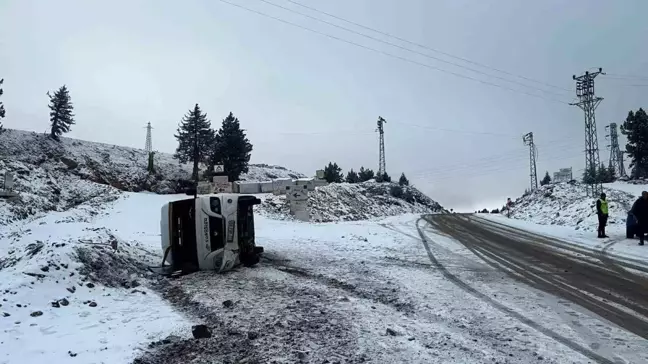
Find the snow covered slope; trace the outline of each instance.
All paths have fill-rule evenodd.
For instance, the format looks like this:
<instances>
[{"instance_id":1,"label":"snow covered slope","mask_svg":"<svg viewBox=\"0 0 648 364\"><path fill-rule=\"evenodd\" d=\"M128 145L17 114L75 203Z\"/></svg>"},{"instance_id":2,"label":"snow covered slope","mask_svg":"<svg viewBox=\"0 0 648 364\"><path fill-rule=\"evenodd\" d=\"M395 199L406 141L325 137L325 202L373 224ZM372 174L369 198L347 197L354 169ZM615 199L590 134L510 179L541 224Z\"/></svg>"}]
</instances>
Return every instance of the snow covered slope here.
<instances>
[{"instance_id":1,"label":"snow covered slope","mask_svg":"<svg viewBox=\"0 0 648 364\"><path fill-rule=\"evenodd\" d=\"M85 203L85 207L93 209L118 198L121 192L115 188L80 179L71 175L60 168L40 168L31 164L18 161L0 160L0 172L9 171L14 173L14 189L20 192L19 196L8 200L0 198L0 226L19 220L35 216L40 216L47 211L64 211Z\"/></svg>"},{"instance_id":2,"label":"snow covered slope","mask_svg":"<svg viewBox=\"0 0 648 364\"><path fill-rule=\"evenodd\" d=\"M177 193L190 175L190 167L179 163L166 153L157 153L155 159L156 173L150 176L146 171L147 159L144 150L65 138L59 144L42 134L16 130L8 130L0 136L0 176L7 170L15 175L14 189L19 192L19 198L10 200L0 200L0 225L32 216L38 216L47 211L62 211L96 198L104 202L117 198L121 191L150 191L164 194ZM278 166L258 165L250 165L249 172L240 178L246 180L268 180L272 178L280 178L303 177L303 175Z\"/></svg>"},{"instance_id":3,"label":"snow covered slope","mask_svg":"<svg viewBox=\"0 0 648 364\"><path fill-rule=\"evenodd\" d=\"M511 213L512 218L523 220L545 225L571 226L577 230L596 231L598 222L596 214L596 199L587 196L586 186L581 184L560 183L542 186L537 190L516 200ZM626 184L622 182L603 185L609 204L609 215L608 225L613 230L625 228L627 213L638 196L638 193L629 193L642 188L634 185ZM507 211L503 211L504 216Z\"/></svg>"},{"instance_id":4,"label":"snow covered slope","mask_svg":"<svg viewBox=\"0 0 648 364\"><path fill-rule=\"evenodd\" d=\"M280 166L263 164L249 164L249 171L241 176L239 180L248 181L256 181L260 182L265 181L269 181L275 179L287 179L285 178L297 179L306 177L307 176Z\"/></svg>"},{"instance_id":5,"label":"snow covered slope","mask_svg":"<svg viewBox=\"0 0 648 364\"><path fill-rule=\"evenodd\" d=\"M111 185L124 191L150 191L158 193L174 193L179 191L178 186L190 176L190 165L181 164L169 154L158 152L155 156L156 173L150 177L146 170L147 158L145 150L66 138L62 138L59 144L45 135L36 133L16 130L8 130L0 136L0 155L2 159L26 164L33 168L39 167L48 170L68 171L70 175L103 184ZM248 173L241 176L241 180L256 181L264 181L273 178L299 178L305 175L276 166L251 164Z\"/></svg>"},{"instance_id":6,"label":"snow covered slope","mask_svg":"<svg viewBox=\"0 0 648 364\"><path fill-rule=\"evenodd\" d=\"M319 222L348 221L364 220L379 217L391 216L409 213L432 213L444 211L440 205L413 187L407 186L402 187L394 183L365 182L356 184L342 183L319 187L309 194L308 204L311 214L311 221ZM275 196L269 195L263 202L260 211L273 218L290 219L289 206L284 196Z\"/></svg>"}]
</instances>

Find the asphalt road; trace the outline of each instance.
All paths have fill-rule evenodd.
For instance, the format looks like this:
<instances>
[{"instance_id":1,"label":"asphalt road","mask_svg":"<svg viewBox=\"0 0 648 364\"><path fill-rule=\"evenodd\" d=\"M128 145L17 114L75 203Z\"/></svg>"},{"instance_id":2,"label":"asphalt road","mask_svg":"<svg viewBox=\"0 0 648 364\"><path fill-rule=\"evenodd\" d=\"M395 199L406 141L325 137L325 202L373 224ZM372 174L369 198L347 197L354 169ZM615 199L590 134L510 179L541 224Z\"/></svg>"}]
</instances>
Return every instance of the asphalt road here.
<instances>
[{"instance_id":1,"label":"asphalt road","mask_svg":"<svg viewBox=\"0 0 648 364\"><path fill-rule=\"evenodd\" d=\"M564 242L484 220L470 215L445 215L425 215L424 220L442 233L452 237L490 265L506 273L515 279L538 289L555 295L580 306L643 338L648 339L648 279L604 255L604 251L598 255L590 255L578 254L559 248Z\"/></svg>"}]
</instances>

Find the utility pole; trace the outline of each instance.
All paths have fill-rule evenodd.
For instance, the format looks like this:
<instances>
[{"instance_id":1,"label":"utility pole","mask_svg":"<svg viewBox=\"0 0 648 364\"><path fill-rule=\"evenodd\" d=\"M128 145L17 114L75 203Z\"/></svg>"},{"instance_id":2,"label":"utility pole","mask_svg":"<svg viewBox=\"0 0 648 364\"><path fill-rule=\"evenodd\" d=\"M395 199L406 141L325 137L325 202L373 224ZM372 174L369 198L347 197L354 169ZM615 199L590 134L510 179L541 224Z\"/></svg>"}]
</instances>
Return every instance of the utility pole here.
<instances>
[{"instance_id":1,"label":"utility pole","mask_svg":"<svg viewBox=\"0 0 648 364\"><path fill-rule=\"evenodd\" d=\"M596 176L600 163L599 151L596 127L595 110L604 98L595 96L594 79L600 74L605 75L600 67L597 72L592 73L588 72L578 77L574 75L572 79L576 81L576 93L579 101L571 104L579 107L584 111L585 129L585 174L586 178L584 182L588 184L588 194L592 197L597 197L603 190L602 183Z\"/></svg>"},{"instance_id":2,"label":"utility pole","mask_svg":"<svg viewBox=\"0 0 648 364\"><path fill-rule=\"evenodd\" d=\"M154 171L154 167L153 163L154 159L153 157L152 142L152 129L153 129L150 122L148 122L146 127L147 131L146 137L145 150L147 154L148 161L148 165L147 169L150 174Z\"/></svg>"},{"instance_id":3,"label":"utility pole","mask_svg":"<svg viewBox=\"0 0 648 364\"><path fill-rule=\"evenodd\" d=\"M538 188L537 172L536 165L536 161L537 151L534 142L533 137L533 133L531 132L523 136L523 141L525 145L529 146L530 158L530 173L531 191L532 191Z\"/></svg>"},{"instance_id":4,"label":"utility pole","mask_svg":"<svg viewBox=\"0 0 648 364\"><path fill-rule=\"evenodd\" d=\"M606 127L609 133L607 136L610 140L610 148L609 169L616 172L618 177L625 177L626 174L624 164L623 157L623 153L620 149L618 140L617 123L611 123Z\"/></svg>"},{"instance_id":5,"label":"utility pole","mask_svg":"<svg viewBox=\"0 0 648 364\"><path fill-rule=\"evenodd\" d=\"M377 130L379 133L379 158L378 179L382 179L386 172L385 148L384 145L384 131L383 124L387 122L385 119L379 116L377 123Z\"/></svg>"}]
</instances>

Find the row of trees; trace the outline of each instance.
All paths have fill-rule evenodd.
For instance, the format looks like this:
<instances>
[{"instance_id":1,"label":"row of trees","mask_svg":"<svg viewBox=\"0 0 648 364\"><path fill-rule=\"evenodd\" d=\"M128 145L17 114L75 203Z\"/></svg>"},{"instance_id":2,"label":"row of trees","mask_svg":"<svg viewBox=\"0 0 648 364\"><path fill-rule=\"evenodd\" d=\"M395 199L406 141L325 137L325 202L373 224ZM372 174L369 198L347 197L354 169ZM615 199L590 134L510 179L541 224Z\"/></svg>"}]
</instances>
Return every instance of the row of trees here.
<instances>
[{"instance_id":1,"label":"row of trees","mask_svg":"<svg viewBox=\"0 0 648 364\"><path fill-rule=\"evenodd\" d=\"M182 119L175 135L178 145L174 157L183 163L193 162L193 179L197 178L200 164L206 165L209 171L213 171L214 165L222 165L230 181L238 180L241 174L248 172L248 166L253 146L246 136L245 132L241 129L239 120L230 112L222 122L220 129L216 130L212 129L211 123L206 114L200 108L197 103ZM207 172L204 176L210 176L212 172Z\"/></svg>"},{"instance_id":2,"label":"row of trees","mask_svg":"<svg viewBox=\"0 0 648 364\"><path fill-rule=\"evenodd\" d=\"M605 167L602 163L597 170L589 169L583 175L583 183L609 183L614 182L617 178L616 172L614 168Z\"/></svg>"},{"instance_id":3,"label":"row of trees","mask_svg":"<svg viewBox=\"0 0 648 364\"><path fill-rule=\"evenodd\" d=\"M347 172L346 179L344 176L340 167L335 162L330 162L324 169L324 179L329 183L340 183L344 182L351 183L359 183L374 180L377 182L391 182L392 180L390 176L386 173L381 176L375 174L373 170L360 167L359 172L357 172L352 169ZM409 181L403 172L399 179L399 185L404 186L409 186Z\"/></svg>"}]
</instances>

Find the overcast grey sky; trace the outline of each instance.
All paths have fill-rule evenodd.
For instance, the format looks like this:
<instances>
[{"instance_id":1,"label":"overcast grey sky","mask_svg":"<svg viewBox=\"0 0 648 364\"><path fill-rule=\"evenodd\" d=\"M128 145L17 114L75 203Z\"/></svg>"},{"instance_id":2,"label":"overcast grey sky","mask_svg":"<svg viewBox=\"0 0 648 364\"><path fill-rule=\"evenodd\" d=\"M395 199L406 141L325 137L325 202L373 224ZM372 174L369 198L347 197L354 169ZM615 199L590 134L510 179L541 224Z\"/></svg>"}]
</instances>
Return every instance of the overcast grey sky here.
<instances>
[{"instance_id":1,"label":"overcast grey sky","mask_svg":"<svg viewBox=\"0 0 648 364\"><path fill-rule=\"evenodd\" d=\"M300 3L463 59L543 82L534 83L377 34L283 0L230 0L226 1L339 38L319 35L217 0L123 0L101 1L71 0L0 0L0 78L5 78L6 127L42 132L48 128L47 92L67 83L74 103L77 122L69 137L143 148L147 120L154 124L154 149L171 153L176 145L173 134L181 117L197 102L217 126L230 110L239 118L254 146L252 162L278 164L308 174L334 160L345 170L363 166L377 169L378 143L375 128L378 115L385 118L387 170L394 178L404 171L415 185L445 206L470 210L501 205L508 196L517 197L528 185L528 153L520 136L533 130L539 151L538 177L562 167L584 168L584 124L582 111L566 104L574 99L572 76L596 66L611 74L597 78L597 94L605 98L597 113L602 160L607 161L604 125L623 119L629 110L648 106L648 87L632 85L648 85L648 0L540 0L295 0ZM495 78L369 39L268 4L268 1L443 60L499 77ZM342 39L405 59L400 59L340 41ZM457 74L520 91L514 92L462 77ZM644 80L622 79L619 75L640 75Z\"/></svg>"}]
</instances>

